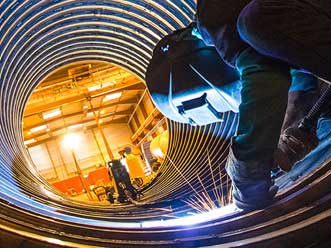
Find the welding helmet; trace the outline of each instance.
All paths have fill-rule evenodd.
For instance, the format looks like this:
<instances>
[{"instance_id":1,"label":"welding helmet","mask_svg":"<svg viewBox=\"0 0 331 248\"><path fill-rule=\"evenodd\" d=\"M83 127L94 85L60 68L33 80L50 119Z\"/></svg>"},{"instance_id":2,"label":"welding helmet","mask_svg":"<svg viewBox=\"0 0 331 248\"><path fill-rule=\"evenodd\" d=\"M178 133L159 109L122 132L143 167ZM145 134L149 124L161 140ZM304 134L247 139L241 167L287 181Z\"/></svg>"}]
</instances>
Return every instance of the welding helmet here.
<instances>
[{"instance_id":1,"label":"welding helmet","mask_svg":"<svg viewBox=\"0 0 331 248\"><path fill-rule=\"evenodd\" d=\"M153 55L146 72L146 83L151 95L153 101L159 110L168 118L178 122L187 123L194 125L203 125L221 121L224 113L229 111L238 112L240 101L240 94L241 86L237 71L223 62L214 47L208 46L193 33L197 32L193 24L189 27L176 31L160 40L153 51Z\"/></svg>"}]
</instances>

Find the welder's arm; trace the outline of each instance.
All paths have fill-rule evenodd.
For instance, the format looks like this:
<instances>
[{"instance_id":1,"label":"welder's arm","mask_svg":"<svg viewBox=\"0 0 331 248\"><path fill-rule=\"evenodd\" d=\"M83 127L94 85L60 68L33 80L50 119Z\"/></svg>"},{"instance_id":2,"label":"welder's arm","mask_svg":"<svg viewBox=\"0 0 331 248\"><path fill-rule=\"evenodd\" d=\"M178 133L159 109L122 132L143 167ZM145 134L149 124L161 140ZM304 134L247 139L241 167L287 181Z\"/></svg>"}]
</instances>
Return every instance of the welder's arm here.
<instances>
[{"instance_id":1,"label":"welder's arm","mask_svg":"<svg viewBox=\"0 0 331 248\"><path fill-rule=\"evenodd\" d=\"M290 71L288 66L260 55L250 48L243 51L236 61L236 66L240 73L243 86L241 94L242 98L242 102L240 106L240 116L237 134L234 138L228 162L226 167L227 171L233 182L234 189L233 194L235 204L239 207L245 209L252 209L261 208L269 204L273 196L276 192L272 185L270 175L270 171L272 166L273 154L277 146L281 128L286 110L288 91L291 81Z\"/></svg>"}]
</instances>

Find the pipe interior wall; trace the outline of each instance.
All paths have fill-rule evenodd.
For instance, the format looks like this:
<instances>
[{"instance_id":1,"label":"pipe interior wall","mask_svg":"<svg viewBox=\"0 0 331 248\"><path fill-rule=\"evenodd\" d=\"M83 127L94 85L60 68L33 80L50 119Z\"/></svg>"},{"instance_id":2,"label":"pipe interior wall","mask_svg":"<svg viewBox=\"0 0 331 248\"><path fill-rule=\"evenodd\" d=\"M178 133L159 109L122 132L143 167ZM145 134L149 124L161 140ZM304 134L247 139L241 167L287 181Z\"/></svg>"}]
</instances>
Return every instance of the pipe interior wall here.
<instances>
[{"instance_id":1,"label":"pipe interior wall","mask_svg":"<svg viewBox=\"0 0 331 248\"><path fill-rule=\"evenodd\" d=\"M139 222L169 215L155 208L127 206L116 208L101 208L75 202L59 194L39 175L23 143L22 130L22 118L26 102L36 86L51 73L65 65L83 61L103 61L113 63L126 69L143 79L145 71L155 45L163 36L179 28L185 27L191 22L195 11L195 2L191 0L151 1L136 0L132 1L32 1L0 1L0 93L1 97L0 136L1 143L0 156L1 183L0 193L3 223L8 221L17 224L22 224L22 228L31 225L35 231L40 230L43 221L69 222L75 225L112 226L117 227L134 225ZM156 183L145 192L143 201L145 205L170 201L194 194L193 187L197 193L203 187L210 189L209 167L206 162L209 155L216 168L224 163L228 146L228 139L235 128L235 116L227 112L224 116L225 123L195 128L170 122L171 143L166 161L161 168L162 172ZM171 214L175 216L185 213L187 208L180 204ZM198 185L197 174L205 181L206 185ZM202 153L208 147L210 154ZM23 218L32 220L23 224ZM50 222L44 222L46 230ZM171 203L165 203L166 207Z\"/></svg>"},{"instance_id":2,"label":"pipe interior wall","mask_svg":"<svg viewBox=\"0 0 331 248\"><path fill-rule=\"evenodd\" d=\"M198 224L189 226L179 217L187 214L191 209L183 204L177 204L180 199L192 197L205 187L208 192L213 186L212 174L217 175L224 164L230 139L237 125L237 116L230 113L224 114L224 122L202 127L195 127L169 122L170 138L168 156L161 168L161 175L153 185L146 189L141 206L122 206L117 208L92 206L75 202L60 195L39 175L23 143L22 128L22 119L25 105L34 88L50 74L61 67L72 63L86 61L103 61L113 63L126 69L143 79L147 65L151 57L154 45L165 35L190 23L194 15L196 2L192 0L121 0L97 1L53 0L49 1L29 0L0 0L0 227L3 237L17 237L16 248L23 243L36 245L41 247L63 245L80 247L105 246L112 244L119 246L144 246L163 247L190 246L226 243L234 240L247 239L251 236L259 237L258 242L265 240L263 226L268 224L270 232L277 229L280 223L284 235L287 227L293 225L292 219L295 215L300 222L319 223L310 219L314 214L319 214L321 220L330 218L328 201L318 201L319 198L327 197L327 191L314 188L311 180L303 181L301 186L306 188L301 193L307 196L312 192L316 195L304 203L319 206L319 211L311 211L313 207L307 209L300 201L293 201L291 208L280 202L274 213L270 210L251 214L247 213L230 212L224 217L214 219L207 214L199 217ZM316 174L313 179L324 185L330 182L330 175ZM161 219L174 221L169 226L163 225ZM323 167L326 174L329 170L328 164ZM290 198L292 194L284 195L284 199ZM171 212L167 211L169 206L173 206ZM271 216L279 220L272 222ZM156 203L161 204L161 208L157 207Z\"/></svg>"}]
</instances>

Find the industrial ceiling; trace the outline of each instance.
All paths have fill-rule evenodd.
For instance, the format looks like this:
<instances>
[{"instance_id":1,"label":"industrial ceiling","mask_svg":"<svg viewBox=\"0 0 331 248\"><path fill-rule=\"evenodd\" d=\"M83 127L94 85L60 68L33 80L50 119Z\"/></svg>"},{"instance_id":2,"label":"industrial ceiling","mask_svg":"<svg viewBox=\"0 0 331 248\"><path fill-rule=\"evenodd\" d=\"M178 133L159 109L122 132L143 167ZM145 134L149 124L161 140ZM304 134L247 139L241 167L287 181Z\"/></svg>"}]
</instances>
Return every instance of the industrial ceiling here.
<instances>
[{"instance_id":1,"label":"industrial ceiling","mask_svg":"<svg viewBox=\"0 0 331 248\"><path fill-rule=\"evenodd\" d=\"M112 64L102 63L92 63L76 64L62 68L53 75L43 80L33 92L28 101L24 112L23 127L23 131L25 143L28 147L34 146L55 138L64 134L67 128L70 130L89 129L96 127L99 124L104 126L114 123L123 123L128 124L133 115L137 105L143 98L146 90L146 86L143 81L128 71ZM96 117L98 120L98 124L96 122Z\"/></svg>"}]
</instances>

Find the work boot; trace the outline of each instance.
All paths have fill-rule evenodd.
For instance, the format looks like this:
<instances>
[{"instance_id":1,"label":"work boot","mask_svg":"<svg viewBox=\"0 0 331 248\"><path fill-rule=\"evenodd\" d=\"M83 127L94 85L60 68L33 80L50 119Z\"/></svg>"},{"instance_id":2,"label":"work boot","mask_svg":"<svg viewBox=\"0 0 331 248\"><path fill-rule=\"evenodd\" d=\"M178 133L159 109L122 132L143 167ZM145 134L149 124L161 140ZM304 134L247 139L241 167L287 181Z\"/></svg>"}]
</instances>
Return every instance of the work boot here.
<instances>
[{"instance_id":1,"label":"work boot","mask_svg":"<svg viewBox=\"0 0 331 248\"><path fill-rule=\"evenodd\" d=\"M261 209L267 206L272 203L275 195L277 193L278 187L273 185L273 181L271 179L271 169L272 161L256 161L248 162L237 160L233 152L231 148L226 165L226 170L228 174L232 181L233 189L232 193L233 199L234 204L239 208L245 210L250 210Z\"/></svg>"},{"instance_id":2,"label":"work boot","mask_svg":"<svg viewBox=\"0 0 331 248\"><path fill-rule=\"evenodd\" d=\"M309 131L308 132L297 127L288 128L281 134L279 142L278 147L275 152L274 157L274 164L280 167L282 170L287 172L291 170L292 166L297 162L304 158L309 152L316 148L319 142L318 138L317 138L315 130Z\"/></svg>"}]
</instances>

